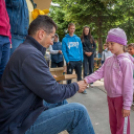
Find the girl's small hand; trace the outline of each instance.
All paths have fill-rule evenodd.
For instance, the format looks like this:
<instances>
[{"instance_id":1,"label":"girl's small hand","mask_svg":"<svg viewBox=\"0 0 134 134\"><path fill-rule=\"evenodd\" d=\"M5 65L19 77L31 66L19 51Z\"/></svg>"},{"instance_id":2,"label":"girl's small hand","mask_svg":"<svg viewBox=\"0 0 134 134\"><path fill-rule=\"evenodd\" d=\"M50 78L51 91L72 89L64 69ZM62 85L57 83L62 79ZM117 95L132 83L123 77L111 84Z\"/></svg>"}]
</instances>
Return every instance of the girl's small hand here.
<instances>
[{"instance_id":1,"label":"girl's small hand","mask_svg":"<svg viewBox=\"0 0 134 134\"><path fill-rule=\"evenodd\" d=\"M130 116L130 110L127 110L123 109L122 111L123 117L125 117Z\"/></svg>"},{"instance_id":2,"label":"girl's small hand","mask_svg":"<svg viewBox=\"0 0 134 134\"><path fill-rule=\"evenodd\" d=\"M84 78L84 82L87 84L88 84L85 79Z\"/></svg>"}]
</instances>

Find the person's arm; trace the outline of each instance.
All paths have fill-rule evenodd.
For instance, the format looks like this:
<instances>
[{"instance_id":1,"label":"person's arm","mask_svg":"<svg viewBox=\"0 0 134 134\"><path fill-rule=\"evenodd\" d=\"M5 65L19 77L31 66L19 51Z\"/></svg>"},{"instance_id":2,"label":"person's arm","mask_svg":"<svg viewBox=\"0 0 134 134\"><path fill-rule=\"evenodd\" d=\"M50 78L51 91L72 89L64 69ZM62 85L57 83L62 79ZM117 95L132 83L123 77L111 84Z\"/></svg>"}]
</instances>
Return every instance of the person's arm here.
<instances>
[{"instance_id":1,"label":"person's arm","mask_svg":"<svg viewBox=\"0 0 134 134\"><path fill-rule=\"evenodd\" d=\"M128 110L132 109L131 108L132 101L133 97L133 64L132 62L127 60L127 61L125 60L122 65L123 79L123 109Z\"/></svg>"},{"instance_id":2,"label":"person's arm","mask_svg":"<svg viewBox=\"0 0 134 134\"><path fill-rule=\"evenodd\" d=\"M81 61L83 61L83 46L81 40L79 41L80 45L81 57Z\"/></svg>"},{"instance_id":3,"label":"person's arm","mask_svg":"<svg viewBox=\"0 0 134 134\"><path fill-rule=\"evenodd\" d=\"M7 7L14 8L19 8L20 6L18 5L22 5L22 4L21 0L5 0L6 4Z\"/></svg>"},{"instance_id":4,"label":"person's arm","mask_svg":"<svg viewBox=\"0 0 134 134\"><path fill-rule=\"evenodd\" d=\"M85 80L88 84L94 82L99 79L103 78L104 76L104 66L105 68L104 63L101 68L96 71L92 74L86 77L85 76Z\"/></svg>"},{"instance_id":5,"label":"person's arm","mask_svg":"<svg viewBox=\"0 0 134 134\"><path fill-rule=\"evenodd\" d=\"M68 72L67 71L66 63L64 59L64 64L63 69L64 67L64 73Z\"/></svg>"},{"instance_id":6,"label":"person's arm","mask_svg":"<svg viewBox=\"0 0 134 134\"><path fill-rule=\"evenodd\" d=\"M53 50L52 46L50 44L49 48L50 54L58 54L59 52L59 50Z\"/></svg>"},{"instance_id":7,"label":"person's arm","mask_svg":"<svg viewBox=\"0 0 134 134\"><path fill-rule=\"evenodd\" d=\"M96 50L96 44L93 39L93 47L92 52L94 53Z\"/></svg>"},{"instance_id":8,"label":"person's arm","mask_svg":"<svg viewBox=\"0 0 134 134\"><path fill-rule=\"evenodd\" d=\"M103 50L101 60L101 64L103 64L105 60L105 54Z\"/></svg>"},{"instance_id":9,"label":"person's arm","mask_svg":"<svg viewBox=\"0 0 134 134\"><path fill-rule=\"evenodd\" d=\"M41 98L51 103L63 101L63 100L68 98L74 95L79 89L79 87L77 83L73 83L68 85L64 85L57 83L51 74L48 67L46 62L43 56L38 54L33 54L29 56L27 56L22 65L22 67L20 71L20 77L22 82L25 86L27 88L32 92Z\"/></svg>"},{"instance_id":10,"label":"person's arm","mask_svg":"<svg viewBox=\"0 0 134 134\"><path fill-rule=\"evenodd\" d=\"M85 53L86 51L87 53L87 50L84 42L82 42L83 50L84 55Z\"/></svg>"},{"instance_id":11,"label":"person's arm","mask_svg":"<svg viewBox=\"0 0 134 134\"><path fill-rule=\"evenodd\" d=\"M67 47L65 42L64 41L63 39L62 42L62 52L66 61L66 63L69 63L69 60L67 54Z\"/></svg>"}]
</instances>

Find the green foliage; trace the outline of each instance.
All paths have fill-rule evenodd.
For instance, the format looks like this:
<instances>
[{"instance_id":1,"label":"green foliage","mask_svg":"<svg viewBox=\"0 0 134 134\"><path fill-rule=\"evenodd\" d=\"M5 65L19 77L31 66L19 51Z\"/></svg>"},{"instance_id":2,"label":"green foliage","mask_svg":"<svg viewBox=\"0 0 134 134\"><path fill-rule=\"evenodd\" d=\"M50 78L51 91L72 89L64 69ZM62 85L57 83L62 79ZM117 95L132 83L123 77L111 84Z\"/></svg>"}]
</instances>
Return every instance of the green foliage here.
<instances>
[{"instance_id":1,"label":"green foliage","mask_svg":"<svg viewBox=\"0 0 134 134\"><path fill-rule=\"evenodd\" d=\"M127 34L128 40L129 43L134 41L134 17L133 19L134 13L134 0L53 0L53 2L58 3L61 7L57 7L51 6L50 11L50 15L57 24L59 28L58 29L57 33L59 34L61 39L63 38L67 30L68 23L72 22L76 24L76 35L81 36L83 28L84 25L88 25L90 28L92 32L93 37L98 41L99 46L99 52L102 52L102 48L104 43L106 39L107 33L110 29L116 27L120 27L124 29Z\"/></svg>"}]
</instances>

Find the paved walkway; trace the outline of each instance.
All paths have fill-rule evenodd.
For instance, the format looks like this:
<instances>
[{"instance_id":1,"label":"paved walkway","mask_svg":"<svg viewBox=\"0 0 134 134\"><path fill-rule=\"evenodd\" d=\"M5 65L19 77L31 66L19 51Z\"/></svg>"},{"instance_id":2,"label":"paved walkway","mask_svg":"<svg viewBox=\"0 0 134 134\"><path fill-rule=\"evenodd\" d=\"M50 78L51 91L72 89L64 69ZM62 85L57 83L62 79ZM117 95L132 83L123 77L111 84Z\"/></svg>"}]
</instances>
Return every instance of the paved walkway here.
<instances>
[{"instance_id":1,"label":"paved walkway","mask_svg":"<svg viewBox=\"0 0 134 134\"><path fill-rule=\"evenodd\" d=\"M98 81L94 83L95 86L96 87L87 89L87 94L78 93L72 97L68 99L68 102L77 102L82 104L86 106L87 109L91 119L96 134L111 134L110 132L109 123L108 110L107 101L107 97L106 93L104 89L103 81ZM131 123L131 134L134 134L134 111L131 111L131 115L130 119ZM62 134L66 134L64 131Z\"/></svg>"}]
</instances>

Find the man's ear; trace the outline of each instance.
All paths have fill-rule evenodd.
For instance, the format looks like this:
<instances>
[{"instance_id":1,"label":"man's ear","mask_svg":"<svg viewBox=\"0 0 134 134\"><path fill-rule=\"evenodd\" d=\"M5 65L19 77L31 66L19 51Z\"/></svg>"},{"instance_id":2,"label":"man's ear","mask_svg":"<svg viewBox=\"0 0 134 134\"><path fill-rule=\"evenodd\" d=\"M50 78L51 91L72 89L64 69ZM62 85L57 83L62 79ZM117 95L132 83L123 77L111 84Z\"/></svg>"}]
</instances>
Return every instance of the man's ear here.
<instances>
[{"instance_id":1,"label":"man's ear","mask_svg":"<svg viewBox=\"0 0 134 134\"><path fill-rule=\"evenodd\" d=\"M43 30L39 30L38 32L38 36L41 41L44 37L45 35L46 37L46 32Z\"/></svg>"}]
</instances>

